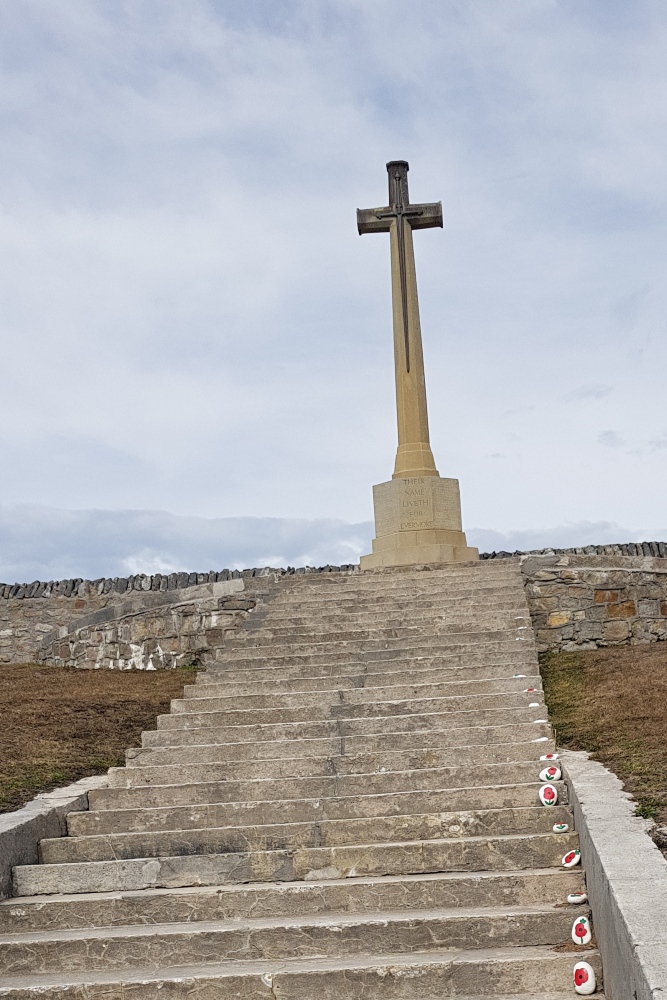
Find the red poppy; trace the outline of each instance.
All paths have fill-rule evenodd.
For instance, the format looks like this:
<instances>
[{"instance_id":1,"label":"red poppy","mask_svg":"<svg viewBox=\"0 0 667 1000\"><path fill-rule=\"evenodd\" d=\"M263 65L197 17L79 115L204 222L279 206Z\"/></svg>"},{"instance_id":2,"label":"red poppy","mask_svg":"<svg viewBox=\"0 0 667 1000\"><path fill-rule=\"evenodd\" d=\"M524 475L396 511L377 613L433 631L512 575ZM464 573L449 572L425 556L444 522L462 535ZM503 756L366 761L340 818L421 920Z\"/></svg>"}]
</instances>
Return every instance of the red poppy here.
<instances>
[{"instance_id":1,"label":"red poppy","mask_svg":"<svg viewBox=\"0 0 667 1000\"><path fill-rule=\"evenodd\" d=\"M543 797L547 800L551 801L555 796L554 790L548 787L543 790Z\"/></svg>"},{"instance_id":2,"label":"red poppy","mask_svg":"<svg viewBox=\"0 0 667 1000\"><path fill-rule=\"evenodd\" d=\"M575 936L583 940L586 936L587 932L587 928L582 923L578 923L575 925L574 932Z\"/></svg>"},{"instance_id":3,"label":"red poppy","mask_svg":"<svg viewBox=\"0 0 667 1000\"><path fill-rule=\"evenodd\" d=\"M588 981L589 977L588 973L585 968L577 968L574 972L574 982L576 986L582 986Z\"/></svg>"},{"instance_id":4,"label":"red poppy","mask_svg":"<svg viewBox=\"0 0 667 1000\"><path fill-rule=\"evenodd\" d=\"M563 864L566 864L572 861L576 856L576 852L572 851L565 856L563 860Z\"/></svg>"}]
</instances>

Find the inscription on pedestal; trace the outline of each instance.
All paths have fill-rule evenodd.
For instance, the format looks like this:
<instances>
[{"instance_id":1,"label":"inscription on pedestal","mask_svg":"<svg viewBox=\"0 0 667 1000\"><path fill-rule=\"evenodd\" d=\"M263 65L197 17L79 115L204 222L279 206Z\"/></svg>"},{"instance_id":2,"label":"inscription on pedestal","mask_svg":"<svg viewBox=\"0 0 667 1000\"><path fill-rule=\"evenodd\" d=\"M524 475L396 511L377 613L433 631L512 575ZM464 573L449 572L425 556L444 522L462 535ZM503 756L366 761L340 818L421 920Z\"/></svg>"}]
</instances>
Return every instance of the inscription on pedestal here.
<instances>
[{"instance_id":1,"label":"inscription on pedestal","mask_svg":"<svg viewBox=\"0 0 667 1000\"><path fill-rule=\"evenodd\" d=\"M461 530L460 503L457 480L437 477L417 477L392 480L374 487L374 497L376 537L402 531L411 531L429 529Z\"/></svg>"}]
</instances>

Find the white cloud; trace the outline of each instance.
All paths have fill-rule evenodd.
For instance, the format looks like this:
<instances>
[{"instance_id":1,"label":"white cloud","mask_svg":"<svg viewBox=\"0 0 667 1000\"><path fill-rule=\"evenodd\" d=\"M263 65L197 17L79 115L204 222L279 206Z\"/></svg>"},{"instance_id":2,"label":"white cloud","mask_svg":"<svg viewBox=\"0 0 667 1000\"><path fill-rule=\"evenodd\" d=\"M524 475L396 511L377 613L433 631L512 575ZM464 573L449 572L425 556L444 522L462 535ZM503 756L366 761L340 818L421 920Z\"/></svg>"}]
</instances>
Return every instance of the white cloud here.
<instances>
[{"instance_id":1,"label":"white cloud","mask_svg":"<svg viewBox=\"0 0 667 1000\"><path fill-rule=\"evenodd\" d=\"M626 440L644 440L646 427L662 427L667 291L663 278L667 144L667 8L657 2L498 0L491 4L342 0L237 3L232 0L49 3L45 0L5 0L0 7L0 92L3 96L0 179L0 502L72 508L169 510L182 517L370 521L372 484L391 476L395 438L387 238L356 236L354 209L385 199L385 160L406 156L414 199L443 199L446 230L417 233L416 245L433 446L441 473L460 477L465 524L489 524L501 533L534 523L659 523L667 480L667 450L599 448L573 401L595 401L596 427L621 426ZM123 559L171 559L137 539ZM270 541L257 553L284 553ZM316 552L314 536L300 553Z\"/></svg>"},{"instance_id":2,"label":"white cloud","mask_svg":"<svg viewBox=\"0 0 667 1000\"><path fill-rule=\"evenodd\" d=\"M607 430L600 432L597 439L598 443L604 447L616 449L623 446L624 442L621 436L615 430Z\"/></svg>"}]
</instances>

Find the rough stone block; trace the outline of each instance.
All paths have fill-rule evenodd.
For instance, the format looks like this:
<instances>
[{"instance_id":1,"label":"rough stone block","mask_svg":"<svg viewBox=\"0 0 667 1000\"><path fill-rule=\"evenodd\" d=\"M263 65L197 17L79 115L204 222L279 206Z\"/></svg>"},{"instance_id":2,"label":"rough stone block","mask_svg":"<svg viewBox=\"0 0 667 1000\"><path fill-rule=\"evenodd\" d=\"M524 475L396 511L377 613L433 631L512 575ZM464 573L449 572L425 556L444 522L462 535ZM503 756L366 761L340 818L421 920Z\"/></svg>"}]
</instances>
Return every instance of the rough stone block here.
<instances>
[{"instance_id":1,"label":"rough stone block","mask_svg":"<svg viewBox=\"0 0 667 1000\"><path fill-rule=\"evenodd\" d=\"M609 643L620 643L628 639L630 632L630 627L628 621L613 621L605 623L603 631L603 640Z\"/></svg>"}]
</instances>

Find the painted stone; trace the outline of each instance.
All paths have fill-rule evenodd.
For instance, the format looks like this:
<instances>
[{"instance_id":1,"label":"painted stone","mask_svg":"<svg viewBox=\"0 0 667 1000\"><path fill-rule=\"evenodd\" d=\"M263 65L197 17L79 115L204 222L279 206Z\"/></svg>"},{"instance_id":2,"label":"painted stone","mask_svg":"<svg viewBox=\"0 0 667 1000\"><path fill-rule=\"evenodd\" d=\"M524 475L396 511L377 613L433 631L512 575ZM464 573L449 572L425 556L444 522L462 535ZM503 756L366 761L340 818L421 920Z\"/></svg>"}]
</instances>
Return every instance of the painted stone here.
<instances>
[{"instance_id":1,"label":"painted stone","mask_svg":"<svg viewBox=\"0 0 667 1000\"><path fill-rule=\"evenodd\" d=\"M547 724L548 720L544 719L535 719L537 720L533 720L533 724Z\"/></svg>"},{"instance_id":2,"label":"painted stone","mask_svg":"<svg viewBox=\"0 0 667 1000\"><path fill-rule=\"evenodd\" d=\"M528 707L533 708L541 707L540 706L538 702L532 702L534 703L529 703Z\"/></svg>"},{"instance_id":3,"label":"painted stone","mask_svg":"<svg viewBox=\"0 0 667 1000\"><path fill-rule=\"evenodd\" d=\"M552 765L542 770L539 774L539 779L542 781L557 781L561 780L561 769L555 765Z\"/></svg>"},{"instance_id":4,"label":"painted stone","mask_svg":"<svg viewBox=\"0 0 667 1000\"><path fill-rule=\"evenodd\" d=\"M583 946L589 944L592 937L592 933L589 918L582 916L576 919L571 932L574 943Z\"/></svg>"},{"instance_id":5,"label":"painted stone","mask_svg":"<svg viewBox=\"0 0 667 1000\"><path fill-rule=\"evenodd\" d=\"M544 784L539 790L538 792L541 803L546 806L552 806L557 804L558 798L558 794L556 788L550 784Z\"/></svg>"},{"instance_id":6,"label":"painted stone","mask_svg":"<svg viewBox=\"0 0 667 1000\"><path fill-rule=\"evenodd\" d=\"M572 868L579 864L581 860L580 850L576 849L569 852L562 858L562 866L565 868Z\"/></svg>"},{"instance_id":7,"label":"painted stone","mask_svg":"<svg viewBox=\"0 0 667 1000\"><path fill-rule=\"evenodd\" d=\"M542 761L555 761L559 759L559 755L556 753L551 753L549 754L541 755L539 759Z\"/></svg>"},{"instance_id":8,"label":"painted stone","mask_svg":"<svg viewBox=\"0 0 667 1000\"><path fill-rule=\"evenodd\" d=\"M529 694L533 693L537 693L537 688L533 687L528 687L530 688L524 689L524 693L529 693Z\"/></svg>"},{"instance_id":9,"label":"painted stone","mask_svg":"<svg viewBox=\"0 0 667 1000\"><path fill-rule=\"evenodd\" d=\"M549 738L545 736L541 736L531 741L533 743L537 743L548 742Z\"/></svg>"},{"instance_id":10,"label":"painted stone","mask_svg":"<svg viewBox=\"0 0 667 1000\"><path fill-rule=\"evenodd\" d=\"M576 993L582 995L589 995L594 993L596 989L596 980L593 968L587 962L579 962L574 967L573 973L574 977L574 988Z\"/></svg>"},{"instance_id":11,"label":"painted stone","mask_svg":"<svg viewBox=\"0 0 667 1000\"><path fill-rule=\"evenodd\" d=\"M567 895L567 902L572 905L580 905L588 901L588 894L584 891L579 892L571 893Z\"/></svg>"},{"instance_id":12,"label":"painted stone","mask_svg":"<svg viewBox=\"0 0 667 1000\"><path fill-rule=\"evenodd\" d=\"M517 673L513 675L513 679L525 679L527 675Z\"/></svg>"},{"instance_id":13,"label":"painted stone","mask_svg":"<svg viewBox=\"0 0 667 1000\"><path fill-rule=\"evenodd\" d=\"M568 832L570 826L566 823L556 823L552 828L553 832L558 834L562 834Z\"/></svg>"}]
</instances>

